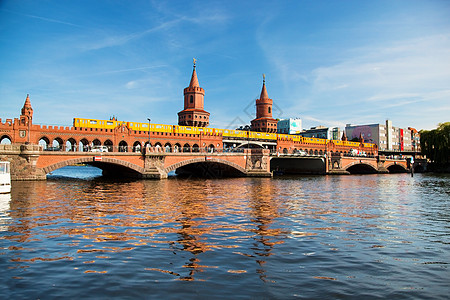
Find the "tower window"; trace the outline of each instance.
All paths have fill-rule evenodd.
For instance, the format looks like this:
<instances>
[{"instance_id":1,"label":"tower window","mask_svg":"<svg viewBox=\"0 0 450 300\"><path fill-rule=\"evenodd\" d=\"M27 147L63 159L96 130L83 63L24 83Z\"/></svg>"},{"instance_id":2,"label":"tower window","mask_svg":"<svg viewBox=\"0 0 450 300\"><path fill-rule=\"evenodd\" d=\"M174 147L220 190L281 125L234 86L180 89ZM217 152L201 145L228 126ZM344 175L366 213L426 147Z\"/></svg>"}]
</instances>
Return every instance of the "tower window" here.
<instances>
[{"instance_id":1,"label":"tower window","mask_svg":"<svg viewBox=\"0 0 450 300\"><path fill-rule=\"evenodd\" d=\"M271 113L271 107L268 107L268 113Z\"/></svg>"},{"instance_id":2,"label":"tower window","mask_svg":"<svg viewBox=\"0 0 450 300\"><path fill-rule=\"evenodd\" d=\"M193 96L191 94L190 99L190 103L193 103Z\"/></svg>"}]
</instances>

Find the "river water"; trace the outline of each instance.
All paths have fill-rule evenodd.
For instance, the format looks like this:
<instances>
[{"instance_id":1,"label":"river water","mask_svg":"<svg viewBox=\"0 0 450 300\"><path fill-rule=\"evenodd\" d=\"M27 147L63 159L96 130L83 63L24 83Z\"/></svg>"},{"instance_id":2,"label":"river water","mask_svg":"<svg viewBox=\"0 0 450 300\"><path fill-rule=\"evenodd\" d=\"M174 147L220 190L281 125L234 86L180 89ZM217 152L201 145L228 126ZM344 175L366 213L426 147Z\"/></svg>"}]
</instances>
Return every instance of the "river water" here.
<instances>
[{"instance_id":1,"label":"river water","mask_svg":"<svg viewBox=\"0 0 450 300\"><path fill-rule=\"evenodd\" d=\"M54 172L46 182L13 182L11 195L2 195L0 209L0 298L7 299L252 299L447 299L450 292L450 175L414 174L327 176L308 176L269 178L187 179L116 181L102 179L97 169L90 167L67 167Z\"/></svg>"}]
</instances>

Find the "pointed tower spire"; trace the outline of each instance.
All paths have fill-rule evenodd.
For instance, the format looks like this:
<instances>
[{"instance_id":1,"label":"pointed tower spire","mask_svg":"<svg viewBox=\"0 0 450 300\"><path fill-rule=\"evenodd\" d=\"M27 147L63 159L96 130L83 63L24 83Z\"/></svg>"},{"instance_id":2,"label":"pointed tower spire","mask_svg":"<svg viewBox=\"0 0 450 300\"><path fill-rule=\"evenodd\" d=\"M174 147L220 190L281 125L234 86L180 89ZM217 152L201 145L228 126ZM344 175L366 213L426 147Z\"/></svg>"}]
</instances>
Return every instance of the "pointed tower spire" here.
<instances>
[{"instance_id":1,"label":"pointed tower spire","mask_svg":"<svg viewBox=\"0 0 450 300\"><path fill-rule=\"evenodd\" d=\"M30 100L29 95L28 93L27 96L23 108L22 106L21 115L25 116L32 117L33 113L33 111Z\"/></svg>"},{"instance_id":2,"label":"pointed tower spire","mask_svg":"<svg viewBox=\"0 0 450 300\"><path fill-rule=\"evenodd\" d=\"M210 113L204 110L204 97L205 93L204 89L200 87L198 81L196 71L196 60L194 57L193 62L193 71L190 83L188 87L184 89L184 109L178 113L178 124L182 126L208 127L209 123L209 119Z\"/></svg>"},{"instance_id":3,"label":"pointed tower spire","mask_svg":"<svg viewBox=\"0 0 450 300\"><path fill-rule=\"evenodd\" d=\"M345 132L344 130L342 137L341 141L342 140L343 141L347 141L347 137Z\"/></svg>"},{"instance_id":4,"label":"pointed tower spire","mask_svg":"<svg viewBox=\"0 0 450 300\"><path fill-rule=\"evenodd\" d=\"M265 84L265 74L263 74L263 85L260 97L260 99L269 99L267 91Z\"/></svg>"},{"instance_id":5,"label":"pointed tower spire","mask_svg":"<svg viewBox=\"0 0 450 300\"><path fill-rule=\"evenodd\" d=\"M193 58L193 71L191 79L189 86L189 87L193 88L191 87L199 87L199 83L197 78L196 69L196 60L197 59Z\"/></svg>"},{"instance_id":6,"label":"pointed tower spire","mask_svg":"<svg viewBox=\"0 0 450 300\"><path fill-rule=\"evenodd\" d=\"M261 93L259 99L256 99L256 118L251 121L251 128L253 131L268 132L273 133L277 132L277 120L273 119L272 114L272 108L273 100L269 98L265 84L265 76L263 73L263 85Z\"/></svg>"},{"instance_id":7,"label":"pointed tower spire","mask_svg":"<svg viewBox=\"0 0 450 300\"><path fill-rule=\"evenodd\" d=\"M29 125L32 123L33 111L31 104L30 98L28 93L24 104L21 110L20 121L21 124L24 125Z\"/></svg>"}]
</instances>

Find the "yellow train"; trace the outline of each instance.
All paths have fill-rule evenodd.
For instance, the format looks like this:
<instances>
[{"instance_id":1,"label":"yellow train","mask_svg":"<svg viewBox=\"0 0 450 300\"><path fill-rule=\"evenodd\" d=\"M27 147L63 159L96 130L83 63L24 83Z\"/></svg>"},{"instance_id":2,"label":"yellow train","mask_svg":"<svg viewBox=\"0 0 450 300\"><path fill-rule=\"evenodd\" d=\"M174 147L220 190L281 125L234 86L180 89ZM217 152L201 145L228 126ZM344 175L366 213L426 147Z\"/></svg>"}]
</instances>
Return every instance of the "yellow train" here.
<instances>
[{"instance_id":1,"label":"yellow train","mask_svg":"<svg viewBox=\"0 0 450 300\"><path fill-rule=\"evenodd\" d=\"M172 125L147 123L134 122L118 121L114 119L110 120L75 118L73 120L73 126L77 128L88 128L107 129L111 130L119 126L124 125L130 129L137 132L148 132L150 127L151 132L159 132L171 134L214 135L219 135L226 138L239 139L256 139L274 141L281 140L297 142L308 144L325 144L330 141L326 139L304 137L297 135L258 132L226 129L196 127ZM333 140L333 143L339 146L342 146L358 148L360 146L359 142L344 141L338 140ZM364 147L372 148L374 144L364 143Z\"/></svg>"}]
</instances>

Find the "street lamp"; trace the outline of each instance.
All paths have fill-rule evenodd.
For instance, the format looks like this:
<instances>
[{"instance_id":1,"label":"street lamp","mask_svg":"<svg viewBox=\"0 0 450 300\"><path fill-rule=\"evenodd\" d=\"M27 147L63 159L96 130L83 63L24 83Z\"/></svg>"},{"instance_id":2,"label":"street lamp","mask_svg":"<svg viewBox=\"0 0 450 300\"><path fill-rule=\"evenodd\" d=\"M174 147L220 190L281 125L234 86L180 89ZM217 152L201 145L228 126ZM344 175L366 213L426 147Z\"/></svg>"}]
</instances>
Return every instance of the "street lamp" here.
<instances>
[{"instance_id":1,"label":"street lamp","mask_svg":"<svg viewBox=\"0 0 450 300\"><path fill-rule=\"evenodd\" d=\"M150 125L151 119L149 118L147 118L148 122L149 133L148 140L148 146L150 150Z\"/></svg>"}]
</instances>

